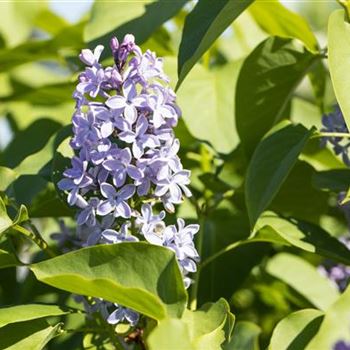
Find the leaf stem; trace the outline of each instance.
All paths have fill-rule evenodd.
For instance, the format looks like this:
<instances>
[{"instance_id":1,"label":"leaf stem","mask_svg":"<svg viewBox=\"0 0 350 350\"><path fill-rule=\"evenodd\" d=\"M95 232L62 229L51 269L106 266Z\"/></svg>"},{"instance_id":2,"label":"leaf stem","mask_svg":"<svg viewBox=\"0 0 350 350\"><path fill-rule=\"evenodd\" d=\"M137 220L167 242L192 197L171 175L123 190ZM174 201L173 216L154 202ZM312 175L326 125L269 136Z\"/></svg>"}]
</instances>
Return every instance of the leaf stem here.
<instances>
[{"instance_id":1,"label":"leaf stem","mask_svg":"<svg viewBox=\"0 0 350 350\"><path fill-rule=\"evenodd\" d=\"M56 255L50 248L47 243L40 234L36 228L33 224L29 223L29 225L33 231L31 231L17 224L13 225L12 228L17 231L21 233L34 242L39 248L45 252L46 252L49 257L55 257Z\"/></svg>"},{"instance_id":2,"label":"leaf stem","mask_svg":"<svg viewBox=\"0 0 350 350\"><path fill-rule=\"evenodd\" d=\"M312 138L330 137L337 137L350 138L350 133L332 132L321 132L317 133L316 132L313 136L312 134Z\"/></svg>"},{"instance_id":3,"label":"leaf stem","mask_svg":"<svg viewBox=\"0 0 350 350\"><path fill-rule=\"evenodd\" d=\"M202 262L200 267L202 268L206 266L213 261L218 258L222 255L232 250L241 245L250 243L250 242L249 238L248 240L243 240L237 241L227 246L226 247L207 258L206 260Z\"/></svg>"},{"instance_id":4,"label":"leaf stem","mask_svg":"<svg viewBox=\"0 0 350 350\"><path fill-rule=\"evenodd\" d=\"M194 275L193 280L194 281L191 287L189 305L191 310L196 310L197 306L197 301L199 282L201 267L199 264L197 270ZM200 225L200 230L197 235L198 235L197 243L196 245L199 256L203 255L202 254L203 246L203 238L205 230L205 217L203 214L199 213L198 212L198 216Z\"/></svg>"}]
</instances>

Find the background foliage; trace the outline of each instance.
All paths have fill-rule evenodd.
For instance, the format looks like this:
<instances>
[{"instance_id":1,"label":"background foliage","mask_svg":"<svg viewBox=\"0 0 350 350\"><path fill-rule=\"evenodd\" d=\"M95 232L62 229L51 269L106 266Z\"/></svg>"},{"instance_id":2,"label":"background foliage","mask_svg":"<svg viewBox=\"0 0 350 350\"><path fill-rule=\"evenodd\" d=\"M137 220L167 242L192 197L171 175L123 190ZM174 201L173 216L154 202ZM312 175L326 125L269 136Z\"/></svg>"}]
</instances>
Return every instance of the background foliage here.
<instances>
[{"instance_id":1,"label":"background foliage","mask_svg":"<svg viewBox=\"0 0 350 350\"><path fill-rule=\"evenodd\" d=\"M144 344L129 345L136 349L222 349L226 350L287 349L328 349L340 339L350 340L350 289L342 293L316 269L326 258L350 266L350 251L336 238L348 233L348 223L338 205L338 193L348 190L350 183L349 169L329 147L320 147L321 118L338 102L349 127L350 121L348 58L350 54L350 28L342 10L334 3L303 3L299 8L300 14L293 12L277 1L266 2L262 0L182 1L105 2L96 0L90 11L73 24L53 12L46 2L1 2L0 7L0 273L0 349L113 349L114 334L96 333L85 324L81 308L71 296L70 292L99 297L131 307L149 317L143 333ZM171 78L183 116L175 132L181 143L181 157L186 168L191 169L193 198L180 206L178 214L190 221L199 221L202 228L196 245L201 257L196 282L189 291L192 312L186 308L188 299L175 260L168 250L140 243L125 243L103 247L94 247L52 258L59 250L49 234L58 231L59 217L74 225L74 213L63 201L56 185L62 174L58 170L68 147L63 142L70 134L70 121L74 106L72 94L81 65L77 58L80 49L101 44L107 47L111 35L121 38L128 33L134 34L138 43L164 57L165 71ZM159 264L159 271L147 267L145 263ZM100 257L98 266L90 267L95 256ZM42 235L51 248L43 247Z\"/></svg>"}]
</instances>

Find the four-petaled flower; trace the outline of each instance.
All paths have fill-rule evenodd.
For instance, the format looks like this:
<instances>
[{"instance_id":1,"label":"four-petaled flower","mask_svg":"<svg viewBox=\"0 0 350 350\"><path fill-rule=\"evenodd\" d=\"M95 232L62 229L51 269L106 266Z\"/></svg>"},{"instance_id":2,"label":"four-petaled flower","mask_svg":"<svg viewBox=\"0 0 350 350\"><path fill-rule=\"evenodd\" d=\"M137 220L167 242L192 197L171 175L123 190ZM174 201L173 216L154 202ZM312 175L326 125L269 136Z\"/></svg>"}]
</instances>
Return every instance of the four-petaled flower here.
<instances>
[{"instance_id":1,"label":"four-petaled flower","mask_svg":"<svg viewBox=\"0 0 350 350\"><path fill-rule=\"evenodd\" d=\"M135 192L135 186L130 184L124 186L118 191L111 185L107 183L103 183L100 185L101 195L107 199L102 201L101 201L97 208L97 214L103 216L113 212L113 215L116 217L130 218L131 214L131 209L127 201L127 200L131 198Z\"/></svg>"}]
</instances>

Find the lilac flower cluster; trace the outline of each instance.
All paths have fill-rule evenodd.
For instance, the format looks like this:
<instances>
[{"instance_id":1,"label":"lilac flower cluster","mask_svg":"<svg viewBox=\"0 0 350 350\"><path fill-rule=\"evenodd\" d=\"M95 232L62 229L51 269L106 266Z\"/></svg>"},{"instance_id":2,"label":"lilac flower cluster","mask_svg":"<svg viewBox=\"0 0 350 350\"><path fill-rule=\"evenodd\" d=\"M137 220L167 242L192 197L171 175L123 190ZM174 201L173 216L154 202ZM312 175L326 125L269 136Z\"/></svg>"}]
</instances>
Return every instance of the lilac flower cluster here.
<instances>
[{"instance_id":1,"label":"lilac flower cluster","mask_svg":"<svg viewBox=\"0 0 350 350\"><path fill-rule=\"evenodd\" d=\"M323 116L322 119L323 128L321 130L322 132L343 133L347 133L349 132L347 127L342 113L339 106L337 105L332 113ZM344 163L348 166L350 166L349 150L350 144L347 139L340 137L325 137L320 141L324 147L328 141L334 150L335 154L340 155Z\"/></svg>"},{"instance_id":2,"label":"lilac flower cluster","mask_svg":"<svg viewBox=\"0 0 350 350\"><path fill-rule=\"evenodd\" d=\"M339 341L333 346L333 350L350 350L350 343L346 342L342 340L343 341Z\"/></svg>"},{"instance_id":3,"label":"lilac flower cluster","mask_svg":"<svg viewBox=\"0 0 350 350\"><path fill-rule=\"evenodd\" d=\"M103 243L116 243L143 239L153 244L167 247L175 252L184 277L186 288L191 284L188 274L196 271L196 263L199 258L193 242L194 235L200 230L198 225L186 225L183 219L177 219L177 225L165 226L165 211L154 214L154 204L161 203L166 211L173 213L176 205L182 202L184 197L192 196L188 186L190 182L190 171L184 169L177 154L180 146L179 140L175 138L173 129L177 124L180 114L174 91L168 86L168 79L163 71L162 60L149 50L143 53L135 43L133 35L126 35L120 44L116 38L111 39L110 45L114 60L114 66L104 68L99 61L103 48L100 44L94 51L87 49L81 51L80 60L87 66L84 72L80 74L79 81L73 96L76 101L76 109L72 119L74 135L70 143L75 153L70 168L64 171L64 177L58 184L59 188L67 193L67 202L78 209L76 219L78 227L77 236L83 247ZM125 319L134 324L137 320L134 311L115 305L116 309L106 319L113 324ZM111 305L103 302L104 311L110 310Z\"/></svg>"},{"instance_id":4,"label":"lilac flower cluster","mask_svg":"<svg viewBox=\"0 0 350 350\"><path fill-rule=\"evenodd\" d=\"M319 272L333 282L335 286L339 291L343 292L349 284L350 280L350 267L342 264L336 264L329 260L325 260L322 265L318 267ZM350 238L341 237L339 240L350 249Z\"/></svg>"}]
</instances>

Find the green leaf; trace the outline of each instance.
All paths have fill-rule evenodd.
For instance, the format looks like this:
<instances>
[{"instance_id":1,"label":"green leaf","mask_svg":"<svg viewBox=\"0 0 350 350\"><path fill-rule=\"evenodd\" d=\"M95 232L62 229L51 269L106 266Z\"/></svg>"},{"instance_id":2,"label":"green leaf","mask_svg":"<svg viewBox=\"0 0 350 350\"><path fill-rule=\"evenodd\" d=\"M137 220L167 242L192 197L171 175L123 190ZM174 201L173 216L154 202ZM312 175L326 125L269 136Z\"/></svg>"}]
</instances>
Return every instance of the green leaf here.
<instances>
[{"instance_id":1,"label":"green leaf","mask_svg":"<svg viewBox=\"0 0 350 350\"><path fill-rule=\"evenodd\" d=\"M156 350L160 349L175 350L181 349L192 350L221 350L221 345L225 339L224 327L229 313L229 305L224 299L220 299L218 302L205 305L196 311L186 310L181 320L168 319L162 320L156 328L152 332L146 340L150 350Z\"/></svg>"},{"instance_id":2,"label":"green leaf","mask_svg":"<svg viewBox=\"0 0 350 350\"><path fill-rule=\"evenodd\" d=\"M318 171L322 171L334 169L345 169L346 165L343 162L340 157L335 154L333 150L329 147L320 147L320 140L317 138L311 138L308 142L300 156L300 160L304 161L311 165L314 169ZM300 119L299 121L305 126L305 122ZM309 116L309 114L303 114ZM321 126L317 127L321 129ZM321 117L318 118L321 119Z\"/></svg>"},{"instance_id":3,"label":"green leaf","mask_svg":"<svg viewBox=\"0 0 350 350\"><path fill-rule=\"evenodd\" d=\"M333 346L339 341L343 340L349 342L350 340L349 324L350 304L350 286L346 290L332 306L326 311L324 319L316 335L306 347L305 350L333 349Z\"/></svg>"},{"instance_id":4,"label":"green leaf","mask_svg":"<svg viewBox=\"0 0 350 350\"><path fill-rule=\"evenodd\" d=\"M70 24L66 21L66 20L59 16L54 12L48 9L41 11L38 15L35 20L35 25L39 27L41 29L51 34L57 34L62 30Z\"/></svg>"},{"instance_id":5,"label":"green leaf","mask_svg":"<svg viewBox=\"0 0 350 350\"><path fill-rule=\"evenodd\" d=\"M10 324L4 327L0 328L0 350L20 350L24 349L29 350L39 350L43 349L48 342L53 338L59 334L60 330L60 324L53 326L49 325L45 320L40 319L24 322Z\"/></svg>"},{"instance_id":6,"label":"green leaf","mask_svg":"<svg viewBox=\"0 0 350 350\"><path fill-rule=\"evenodd\" d=\"M13 221L13 225L16 225L29 220L28 210L27 209L24 205L20 205L19 211L18 211L16 216L14 220Z\"/></svg>"},{"instance_id":7,"label":"green leaf","mask_svg":"<svg viewBox=\"0 0 350 350\"><path fill-rule=\"evenodd\" d=\"M202 263L232 244L239 244L236 248L229 251L216 259L208 265L201 266L198 293L198 303L201 305L207 302L216 300L221 297L223 297L229 300L234 292L241 288L255 266L260 264L265 255L271 250L271 246L266 243L257 243L249 245L241 244L237 242L245 242L250 233L248 219L245 214L232 213L230 210L217 209L201 224L203 239L201 257Z\"/></svg>"},{"instance_id":8,"label":"green leaf","mask_svg":"<svg viewBox=\"0 0 350 350\"><path fill-rule=\"evenodd\" d=\"M46 317L53 316L58 316L67 314L70 312L56 305L32 304L25 305L21 305L9 307L0 307L0 328L5 326L9 324L33 320Z\"/></svg>"},{"instance_id":9,"label":"green leaf","mask_svg":"<svg viewBox=\"0 0 350 350\"><path fill-rule=\"evenodd\" d=\"M58 131L61 127L60 124L50 119L39 119L31 124L29 127L24 130L17 133L15 137L7 147L3 153L1 158L1 162L6 166L12 168L17 166L27 157L42 150L42 149L47 143L52 135Z\"/></svg>"},{"instance_id":10,"label":"green leaf","mask_svg":"<svg viewBox=\"0 0 350 350\"><path fill-rule=\"evenodd\" d=\"M0 234L2 233L12 226L12 221L7 214L6 206L1 197L0 198Z\"/></svg>"},{"instance_id":11,"label":"green leaf","mask_svg":"<svg viewBox=\"0 0 350 350\"><path fill-rule=\"evenodd\" d=\"M10 267L16 266L20 266L21 264L16 257L16 256L4 250L0 249L0 269ZM0 308L0 312L1 314L1 310ZM1 319L0 322L1 324Z\"/></svg>"},{"instance_id":12,"label":"green leaf","mask_svg":"<svg viewBox=\"0 0 350 350\"><path fill-rule=\"evenodd\" d=\"M140 242L141 243L122 243L114 245L103 245L82 249L30 266L38 280L55 287L74 293L97 297L129 307L141 313L157 320L163 319L168 315L180 318L184 310L187 298L180 272L173 252L166 248L155 246Z\"/></svg>"},{"instance_id":13,"label":"green leaf","mask_svg":"<svg viewBox=\"0 0 350 350\"><path fill-rule=\"evenodd\" d=\"M263 241L296 247L305 251L317 254L345 264L350 264L350 250L338 240L320 227L309 223L294 219L287 219L279 217L272 213L266 212L258 221L256 225L256 231L248 241Z\"/></svg>"},{"instance_id":14,"label":"green leaf","mask_svg":"<svg viewBox=\"0 0 350 350\"><path fill-rule=\"evenodd\" d=\"M332 191L337 192L347 191L350 186L350 169L333 169L335 170L322 171L314 173L313 178L313 185L317 188L323 190L328 190Z\"/></svg>"},{"instance_id":15,"label":"green leaf","mask_svg":"<svg viewBox=\"0 0 350 350\"><path fill-rule=\"evenodd\" d=\"M216 259L209 264L204 266L202 264L219 252L224 250L232 244L246 240L250 234L249 222L246 211L242 212L232 211L225 208L216 208L201 223L202 237L201 264L201 268L198 291L198 304L201 305L207 302L212 302L222 297L229 300L234 292L238 290L247 279L252 269L261 262L263 258L272 248L269 244L263 243L238 247L232 250Z\"/></svg>"},{"instance_id":16,"label":"green leaf","mask_svg":"<svg viewBox=\"0 0 350 350\"><path fill-rule=\"evenodd\" d=\"M0 32L6 42L7 46L14 46L28 39L32 31L33 22L38 15L47 5L45 1L42 1L38 3L25 2L21 3L9 1L10 2L0 2L0 11L2 19L0 23Z\"/></svg>"},{"instance_id":17,"label":"green leaf","mask_svg":"<svg viewBox=\"0 0 350 350\"><path fill-rule=\"evenodd\" d=\"M202 306L199 310L192 312L186 309L182 319L188 325L192 342L196 349L221 349L220 345L225 341L225 335L224 328L230 309L228 304L225 299L221 299L213 304L209 303Z\"/></svg>"},{"instance_id":18,"label":"green leaf","mask_svg":"<svg viewBox=\"0 0 350 350\"><path fill-rule=\"evenodd\" d=\"M272 335L269 347L270 350L278 350L283 349L294 350L305 349L306 346L318 330L323 319L324 315L321 311L313 309L304 309L292 313L280 321L275 328Z\"/></svg>"},{"instance_id":19,"label":"green leaf","mask_svg":"<svg viewBox=\"0 0 350 350\"><path fill-rule=\"evenodd\" d=\"M177 101L182 111L183 119L191 134L198 139L208 141L218 152L225 153L229 153L238 145L239 141L234 121L234 102L235 86L242 61L237 61L224 65L223 67L210 71L206 69L201 65L197 65L191 72L179 91L177 93ZM176 65L174 58L167 58L165 61L165 70L173 79ZM200 118L194 117L198 114L198 110L201 110ZM203 108L204 100L206 108Z\"/></svg>"},{"instance_id":20,"label":"green leaf","mask_svg":"<svg viewBox=\"0 0 350 350\"><path fill-rule=\"evenodd\" d=\"M3 72L23 64L30 62L52 58L60 58L62 49L81 49L82 45L82 31L84 23L78 23L62 29L53 39L43 40L28 41L12 48L0 49L0 71Z\"/></svg>"},{"instance_id":21,"label":"green leaf","mask_svg":"<svg viewBox=\"0 0 350 350\"><path fill-rule=\"evenodd\" d=\"M52 167L52 181L54 184L57 193L62 202L67 206L67 196L64 192L59 189L57 185L60 180L64 177L63 174L64 171L71 166L71 159L74 155L72 148L70 146L68 138L72 135L72 126L68 125L60 131L55 139L54 146L55 150L53 158Z\"/></svg>"},{"instance_id":22,"label":"green leaf","mask_svg":"<svg viewBox=\"0 0 350 350\"><path fill-rule=\"evenodd\" d=\"M195 7L186 18L179 50L178 61L178 75L179 79L176 88L178 89L186 76L196 63L222 33L254 0L242 0L238 2L234 0L213 1L209 0L202 0L197 2Z\"/></svg>"},{"instance_id":23,"label":"green leaf","mask_svg":"<svg viewBox=\"0 0 350 350\"><path fill-rule=\"evenodd\" d=\"M333 12L329 19L328 32L328 45L329 67L330 72L335 93L338 102L343 114L348 129L350 129L350 102L347 92L349 88L350 75L348 62L348 58L350 54L350 25L346 20L344 10L338 10Z\"/></svg>"},{"instance_id":24,"label":"green leaf","mask_svg":"<svg viewBox=\"0 0 350 350\"><path fill-rule=\"evenodd\" d=\"M6 167L0 166L0 191L6 191L6 190L17 177L17 175L13 170Z\"/></svg>"},{"instance_id":25,"label":"green leaf","mask_svg":"<svg viewBox=\"0 0 350 350\"><path fill-rule=\"evenodd\" d=\"M298 161L293 168L274 199L270 206L271 210L288 217L293 217L317 224L319 224L321 216L327 213L328 209L329 193L315 189L312 184L312 177L315 172L314 168L302 161Z\"/></svg>"},{"instance_id":26,"label":"green leaf","mask_svg":"<svg viewBox=\"0 0 350 350\"><path fill-rule=\"evenodd\" d=\"M286 253L281 253L276 255L267 262L266 271L271 275L283 281L291 287L311 303L312 305L321 310L326 310L339 296L339 292L329 280L329 279L321 275L314 266L310 264L306 261L294 255Z\"/></svg>"},{"instance_id":27,"label":"green leaf","mask_svg":"<svg viewBox=\"0 0 350 350\"><path fill-rule=\"evenodd\" d=\"M178 319L166 319L161 321L158 326L154 329L147 339L147 342L149 350L156 350L160 349L175 350L183 349L190 350L197 350L191 343L190 333L188 327L182 320Z\"/></svg>"},{"instance_id":28,"label":"green leaf","mask_svg":"<svg viewBox=\"0 0 350 350\"><path fill-rule=\"evenodd\" d=\"M135 36L136 42L139 45L146 41L162 24L177 14L188 0L170 1L153 1L147 0L145 1L127 2L120 0L109 2L97 0L95 1L91 11L91 17L85 28L84 35L84 41L89 42L89 46L94 47L101 44L107 47L112 36L116 36L121 43L125 35L131 33Z\"/></svg>"},{"instance_id":29,"label":"green leaf","mask_svg":"<svg viewBox=\"0 0 350 350\"><path fill-rule=\"evenodd\" d=\"M318 52L318 45L317 40L306 20L302 17L283 6L278 0L272 0L268 2L261 0L256 0L249 9L250 12L256 21L263 30L271 35L289 38L295 38L301 40L311 52Z\"/></svg>"},{"instance_id":30,"label":"green leaf","mask_svg":"<svg viewBox=\"0 0 350 350\"><path fill-rule=\"evenodd\" d=\"M67 202L62 201L54 187L53 184L48 184L48 186L42 191L38 193L28 207L31 218L38 217L72 217L75 215L75 211L67 205Z\"/></svg>"},{"instance_id":31,"label":"green leaf","mask_svg":"<svg viewBox=\"0 0 350 350\"><path fill-rule=\"evenodd\" d=\"M224 350L259 350L259 344L258 340L261 330L258 326L253 323L245 321L241 321L236 324L234 329L232 338L229 344L224 347Z\"/></svg>"},{"instance_id":32,"label":"green leaf","mask_svg":"<svg viewBox=\"0 0 350 350\"><path fill-rule=\"evenodd\" d=\"M267 208L281 187L298 158L312 132L308 130L301 125L288 125L271 134L261 141L254 153L248 168L245 186L246 196L246 203L251 225L253 227L260 214Z\"/></svg>"},{"instance_id":33,"label":"green leaf","mask_svg":"<svg viewBox=\"0 0 350 350\"><path fill-rule=\"evenodd\" d=\"M70 82L64 82L62 83L52 84L41 86L42 87L23 86L17 91L15 90L11 95L0 98L1 103L24 101L30 102L31 104L38 105L43 105L48 106L59 105L63 103L72 99L72 95L74 90L74 84Z\"/></svg>"},{"instance_id":34,"label":"green leaf","mask_svg":"<svg viewBox=\"0 0 350 350\"><path fill-rule=\"evenodd\" d=\"M283 112L295 89L318 57L312 54L298 43L290 39L275 37L270 37L259 45L248 57L243 64L238 79L236 89L236 120L237 130L246 154L251 155L259 141L268 130L281 119Z\"/></svg>"}]
</instances>

